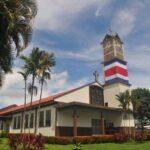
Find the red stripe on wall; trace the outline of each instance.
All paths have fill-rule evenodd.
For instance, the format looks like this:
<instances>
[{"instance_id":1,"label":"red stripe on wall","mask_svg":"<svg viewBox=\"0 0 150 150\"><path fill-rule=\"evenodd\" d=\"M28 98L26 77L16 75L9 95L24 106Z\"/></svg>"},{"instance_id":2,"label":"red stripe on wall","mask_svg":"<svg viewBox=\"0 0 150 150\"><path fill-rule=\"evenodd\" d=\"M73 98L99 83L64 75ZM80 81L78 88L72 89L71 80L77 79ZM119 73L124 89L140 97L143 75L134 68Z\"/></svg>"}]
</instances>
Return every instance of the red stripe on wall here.
<instances>
[{"instance_id":1,"label":"red stripe on wall","mask_svg":"<svg viewBox=\"0 0 150 150\"><path fill-rule=\"evenodd\" d=\"M128 71L125 69L118 66L114 66L116 67L113 67L105 71L105 77L108 77L112 75L119 74L120 74L127 77L128 75Z\"/></svg>"}]
</instances>

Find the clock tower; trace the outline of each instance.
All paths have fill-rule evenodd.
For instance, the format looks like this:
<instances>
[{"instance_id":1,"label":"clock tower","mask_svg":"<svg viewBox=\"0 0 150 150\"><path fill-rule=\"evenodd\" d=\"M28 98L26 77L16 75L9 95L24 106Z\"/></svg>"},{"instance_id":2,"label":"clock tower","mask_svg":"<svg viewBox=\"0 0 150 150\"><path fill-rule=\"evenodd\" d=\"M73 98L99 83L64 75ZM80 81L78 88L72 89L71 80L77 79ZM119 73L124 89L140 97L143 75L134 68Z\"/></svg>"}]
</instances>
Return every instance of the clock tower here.
<instances>
[{"instance_id":1,"label":"clock tower","mask_svg":"<svg viewBox=\"0 0 150 150\"><path fill-rule=\"evenodd\" d=\"M119 103L116 99L116 95L127 90L130 86L128 76L127 62L125 60L123 50L123 43L122 41L117 33L113 34L115 33L110 32L110 34L106 34L102 42L104 60L103 62L104 72L104 78L105 82L104 89L104 96L105 104L106 102L109 107L119 107Z\"/></svg>"}]
</instances>

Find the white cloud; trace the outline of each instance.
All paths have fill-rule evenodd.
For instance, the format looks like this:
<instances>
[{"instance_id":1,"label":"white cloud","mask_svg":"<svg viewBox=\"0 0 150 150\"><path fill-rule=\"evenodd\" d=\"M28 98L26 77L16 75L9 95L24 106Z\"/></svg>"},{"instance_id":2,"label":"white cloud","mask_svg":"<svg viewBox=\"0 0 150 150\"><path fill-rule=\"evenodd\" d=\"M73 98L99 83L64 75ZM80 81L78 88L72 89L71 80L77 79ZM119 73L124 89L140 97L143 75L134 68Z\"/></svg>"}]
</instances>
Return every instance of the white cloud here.
<instances>
[{"instance_id":1,"label":"white cloud","mask_svg":"<svg viewBox=\"0 0 150 150\"><path fill-rule=\"evenodd\" d=\"M148 67L150 64L149 62L150 58L150 45L135 45L132 49L128 47L125 52L127 57L126 58L128 62L128 66L130 70L129 71L129 77L131 82L134 88L135 87L141 87L150 88L150 69L148 69Z\"/></svg>"},{"instance_id":2,"label":"white cloud","mask_svg":"<svg viewBox=\"0 0 150 150\"><path fill-rule=\"evenodd\" d=\"M65 51L65 54L64 51L59 50L55 50L56 56L59 57L63 58L74 59L84 61L95 61L99 60L100 62L100 57L101 53L100 50L100 46L98 45L92 45L91 47L82 49L77 51L71 51L69 50Z\"/></svg>"},{"instance_id":3,"label":"white cloud","mask_svg":"<svg viewBox=\"0 0 150 150\"><path fill-rule=\"evenodd\" d=\"M123 10L119 10L115 15L112 21L112 28L113 30L118 32L122 37L127 35L133 30L135 23L134 25L136 18L137 10L131 9L125 9Z\"/></svg>"},{"instance_id":4,"label":"white cloud","mask_svg":"<svg viewBox=\"0 0 150 150\"><path fill-rule=\"evenodd\" d=\"M24 98L24 83L21 76L16 72L18 72L18 68L15 68L13 74L10 74L6 75L5 83L3 87L0 91L1 98L0 101L0 107L5 106L13 104L23 104ZM88 79L85 77L73 82L69 82L68 77L69 76L67 71L63 71L63 72L52 74L52 78L49 82L48 80L47 83L46 88L43 89L43 97L46 97L55 93L60 92L74 88L82 85L88 82ZM34 100L40 99L39 98L39 93L40 95L39 91L37 96L34 96ZM28 103L30 101L30 97L28 94L27 99ZM38 84L38 89L40 92L40 87Z\"/></svg>"},{"instance_id":5,"label":"white cloud","mask_svg":"<svg viewBox=\"0 0 150 150\"><path fill-rule=\"evenodd\" d=\"M39 29L53 31L57 32L59 31L68 30L68 27L72 27L73 26L76 19L80 13L90 7L94 6L96 10L100 11L104 6L110 2L110 0L44 0L44 3L42 0L38 0L38 5L39 11L38 9L38 14L35 20L35 27Z\"/></svg>"}]
</instances>

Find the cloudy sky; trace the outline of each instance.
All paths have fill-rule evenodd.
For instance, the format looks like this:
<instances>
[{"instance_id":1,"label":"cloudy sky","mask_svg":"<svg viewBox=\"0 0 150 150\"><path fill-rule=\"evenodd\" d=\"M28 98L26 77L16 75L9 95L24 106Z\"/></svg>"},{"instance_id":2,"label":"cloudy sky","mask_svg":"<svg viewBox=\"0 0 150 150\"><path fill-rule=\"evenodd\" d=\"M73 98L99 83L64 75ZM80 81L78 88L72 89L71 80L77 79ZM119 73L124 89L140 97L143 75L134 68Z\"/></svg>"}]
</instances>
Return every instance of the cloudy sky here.
<instances>
[{"instance_id":1,"label":"cloudy sky","mask_svg":"<svg viewBox=\"0 0 150 150\"><path fill-rule=\"evenodd\" d=\"M46 87L45 85L43 96L47 96L57 92L62 91L79 86L83 84L88 83L94 80L92 73L96 70L99 72L99 78L102 84L103 82L102 63L102 48L100 44L103 38L110 28L119 34L124 43L125 55L126 59L128 62L129 76L132 87L143 87L150 88L150 20L149 16L150 12L150 0L77 0L37 0L38 4L38 14L33 22L34 30L32 41L29 46L24 52L25 56L30 52L32 48L37 46L44 50L55 53L56 61L56 65L52 72L52 77L51 81L48 81ZM15 61L13 74L6 75L5 83L2 89L0 89L0 107L16 103L17 104L23 103L23 82L21 76L17 73L20 69L22 63L18 58ZM34 99L38 99L39 95L37 95Z\"/></svg>"}]
</instances>

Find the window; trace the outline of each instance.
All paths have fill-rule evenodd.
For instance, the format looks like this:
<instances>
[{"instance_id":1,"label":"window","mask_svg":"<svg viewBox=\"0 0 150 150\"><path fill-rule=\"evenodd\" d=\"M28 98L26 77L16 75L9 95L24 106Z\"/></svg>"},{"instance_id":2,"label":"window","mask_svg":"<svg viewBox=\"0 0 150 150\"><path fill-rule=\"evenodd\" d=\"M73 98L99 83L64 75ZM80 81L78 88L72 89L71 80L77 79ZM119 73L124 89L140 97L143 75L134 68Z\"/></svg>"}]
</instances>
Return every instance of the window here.
<instances>
[{"instance_id":1,"label":"window","mask_svg":"<svg viewBox=\"0 0 150 150\"><path fill-rule=\"evenodd\" d=\"M15 116L14 118L13 129L16 129L17 121L17 117Z\"/></svg>"},{"instance_id":2,"label":"window","mask_svg":"<svg viewBox=\"0 0 150 150\"><path fill-rule=\"evenodd\" d=\"M97 134L101 134L101 120L97 119L92 119L92 134L96 135Z\"/></svg>"},{"instance_id":3,"label":"window","mask_svg":"<svg viewBox=\"0 0 150 150\"><path fill-rule=\"evenodd\" d=\"M29 128L28 127L29 115L27 113L25 116L25 128Z\"/></svg>"},{"instance_id":4,"label":"window","mask_svg":"<svg viewBox=\"0 0 150 150\"><path fill-rule=\"evenodd\" d=\"M98 86L93 85L91 86L90 87L90 100L91 104L99 104L103 106L104 106L103 90L102 88Z\"/></svg>"},{"instance_id":5,"label":"window","mask_svg":"<svg viewBox=\"0 0 150 150\"><path fill-rule=\"evenodd\" d=\"M108 102L105 102L105 106L108 107Z\"/></svg>"},{"instance_id":6,"label":"window","mask_svg":"<svg viewBox=\"0 0 150 150\"><path fill-rule=\"evenodd\" d=\"M40 112L39 119L39 127L44 127L44 111L40 111L39 114Z\"/></svg>"},{"instance_id":7,"label":"window","mask_svg":"<svg viewBox=\"0 0 150 150\"><path fill-rule=\"evenodd\" d=\"M17 120L18 118L17 123L17 129L20 129L21 121L21 116L18 116Z\"/></svg>"},{"instance_id":8,"label":"window","mask_svg":"<svg viewBox=\"0 0 150 150\"><path fill-rule=\"evenodd\" d=\"M51 126L51 110L46 110L46 121L45 126Z\"/></svg>"},{"instance_id":9,"label":"window","mask_svg":"<svg viewBox=\"0 0 150 150\"><path fill-rule=\"evenodd\" d=\"M33 128L34 116L33 112L32 114L31 112L30 119L30 128Z\"/></svg>"}]
</instances>

